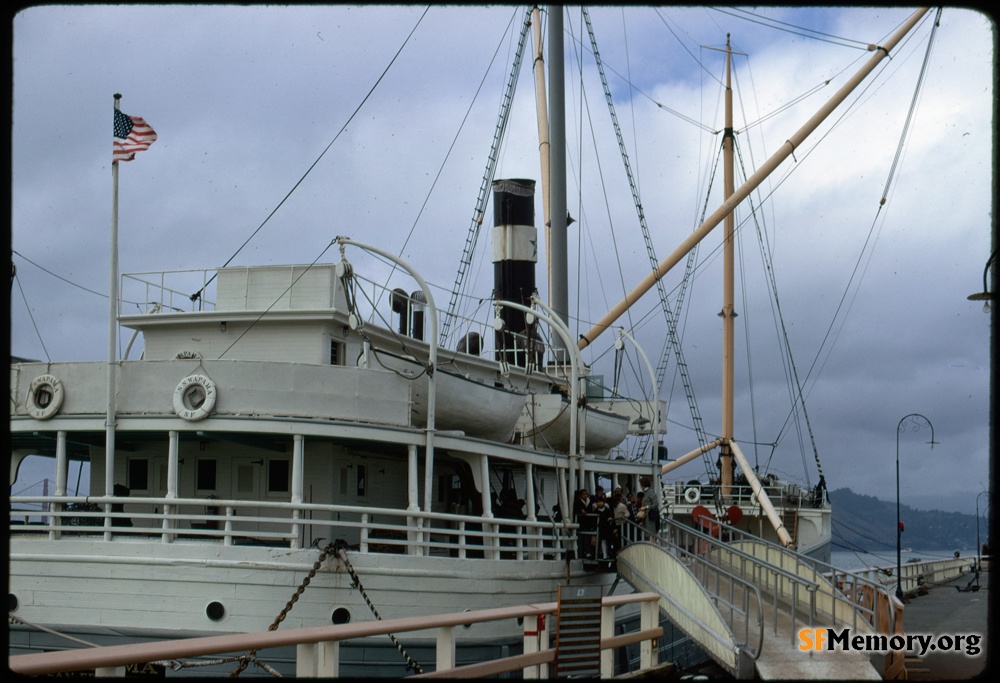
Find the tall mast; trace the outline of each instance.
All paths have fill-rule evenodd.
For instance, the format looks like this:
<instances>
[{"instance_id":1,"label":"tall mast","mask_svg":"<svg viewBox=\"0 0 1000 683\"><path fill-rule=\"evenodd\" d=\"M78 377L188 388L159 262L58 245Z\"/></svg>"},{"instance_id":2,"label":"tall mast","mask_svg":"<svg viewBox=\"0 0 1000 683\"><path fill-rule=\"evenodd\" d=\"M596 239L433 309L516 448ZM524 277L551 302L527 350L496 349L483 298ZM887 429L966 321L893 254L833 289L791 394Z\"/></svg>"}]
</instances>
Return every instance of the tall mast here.
<instances>
[{"instance_id":1,"label":"tall mast","mask_svg":"<svg viewBox=\"0 0 1000 683\"><path fill-rule=\"evenodd\" d=\"M533 35L535 46L535 55L534 64L538 134L540 160L543 215L543 229L545 240L547 290L550 294L550 305L552 288L551 265L552 253L550 243L550 150L548 112L545 90L544 46L541 37L540 7L534 6L532 13Z\"/></svg>"},{"instance_id":2,"label":"tall mast","mask_svg":"<svg viewBox=\"0 0 1000 683\"><path fill-rule=\"evenodd\" d=\"M723 323L722 425L721 470L722 497L724 502L729 500L733 477L732 454L729 445L734 435L734 324L735 320L734 301L734 209L724 217L724 261L723 306L721 313ZM727 201L734 193L734 138L731 75L731 60L732 56L729 33L727 34L726 53L725 120L723 141L724 161L724 196Z\"/></svg>"},{"instance_id":3,"label":"tall mast","mask_svg":"<svg viewBox=\"0 0 1000 683\"><path fill-rule=\"evenodd\" d=\"M550 306L559 318L568 325L569 320L568 287L565 135L565 111L563 17L563 5L549 6L548 15L549 56L550 174L551 190L549 228L551 250L549 283L551 288L549 294ZM563 342L557 337L553 340L555 348L563 348Z\"/></svg>"}]
</instances>

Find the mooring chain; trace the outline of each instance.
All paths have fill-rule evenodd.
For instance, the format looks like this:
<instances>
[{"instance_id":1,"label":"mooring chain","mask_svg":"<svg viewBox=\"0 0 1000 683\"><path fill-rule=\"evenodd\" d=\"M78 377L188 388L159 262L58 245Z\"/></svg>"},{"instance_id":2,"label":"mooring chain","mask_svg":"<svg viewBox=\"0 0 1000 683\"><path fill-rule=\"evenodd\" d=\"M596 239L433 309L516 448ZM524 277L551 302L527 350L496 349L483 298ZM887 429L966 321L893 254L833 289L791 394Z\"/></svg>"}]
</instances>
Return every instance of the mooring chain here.
<instances>
[{"instance_id":1,"label":"mooring chain","mask_svg":"<svg viewBox=\"0 0 1000 683\"><path fill-rule=\"evenodd\" d=\"M373 614L377 620L383 620L361 583L360 579L346 555L347 544L339 540L336 549L340 558L352 579L353 583L352 586L358 589ZM417 673L422 673L422 669L418 663L410 657L406 651L392 633L387 634L397 649L407 662L407 669L412 670Z\"/></svg>"},{"instance_id":2,"label":"mooring chain","mask_svg":"<svg viewBox=\"0 0 1000 683\"><path fill-rule=\"evenodd\" d=\"M337 550L337 543L329 543L322 551L309 572L285 606L268 628L268 632L276 630L291 610L320 568L328 555ZM249 664L251 660L256 658L257 649L253 649L241 658L238 667L230 674L230 678L237 678Z\"/></svg>"}]
</instances>

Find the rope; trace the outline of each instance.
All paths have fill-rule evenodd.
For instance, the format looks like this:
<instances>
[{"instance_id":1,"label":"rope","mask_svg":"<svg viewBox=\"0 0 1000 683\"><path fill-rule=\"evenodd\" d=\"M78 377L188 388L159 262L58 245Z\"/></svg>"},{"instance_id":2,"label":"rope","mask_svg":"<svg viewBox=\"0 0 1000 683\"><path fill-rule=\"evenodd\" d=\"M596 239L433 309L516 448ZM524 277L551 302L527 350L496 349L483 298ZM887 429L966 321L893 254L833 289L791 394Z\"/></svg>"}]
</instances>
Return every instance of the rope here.
<instances>
[{"instance_id":1,"label":"rope","mask_svg":"<svg viewBox=\"0 0 1000 683\"><path fill-rule=\"evenodd\" d=\"M335 550L335 551L347 570L353 582L351 586L358 589L369 608L376 619L381 621L382 619L376 608L370 599L346 554L347 544L343 541L339 541L328 545L324 550L324 554L329 550ZM412 670L417 673L422 673L422 669L418 663L411 658L393 634L387 634L397 649L407 662L407 670Z\"/></svg>"},{"instance_id":2,"label":"rope","mask_svg":"<svg viewBox=\"0 0 1000 683\"><path fill-rule=\"evenodd\" d=\"M336 550L338 556L347 569L347 573L351 575L352 588L357 588L368 607L379 621L382 621L382 616L378 612L361 583L361 579L347 558L347 543L338 540L336 544L331 543L327 548ZM406 651L393 634L387 633L389 639L406 661L406 669L420 673L424 672L419 665Z\"/></svg>"}]
</instances>

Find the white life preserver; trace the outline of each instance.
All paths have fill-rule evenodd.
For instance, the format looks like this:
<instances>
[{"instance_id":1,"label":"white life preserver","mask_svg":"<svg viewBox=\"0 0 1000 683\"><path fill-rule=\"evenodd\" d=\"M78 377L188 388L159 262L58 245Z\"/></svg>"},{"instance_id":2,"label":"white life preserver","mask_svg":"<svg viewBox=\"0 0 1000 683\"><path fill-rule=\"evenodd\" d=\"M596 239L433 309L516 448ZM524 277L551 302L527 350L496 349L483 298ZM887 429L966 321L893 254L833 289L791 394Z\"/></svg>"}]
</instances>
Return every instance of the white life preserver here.
<instances>
[{"instance_id":1,"label":"white life preserver","mask_svg":"<svg viewBox=\"0 0 1000 683\"><path fill-rule=\"evenodd\" d=\"M47 420L57 413L64 401L64 390L61 380L50 374L45 374L36 378L30 383L26 401L27 412L34 418L40 420Z\"/></svg>"},{"instance_id":2,"label":"white life preserver","mask_svg":"<svg viewBox=\"0 0 1000 683\"><path fill-rule=\"evenodd\" d=\"M700 500L700 490L694 487L690 487L685 490L684 496L686 501L690 504L697 504Z\"/></svg>"},{"instance_id":3,"label":"white life preserver","mask_svg":"<svg viewBox=\"0 0 1000 683\"><path fill-rule=\"evenodd\" d=\"M191 421L199 421L208 416L214 407L217 397L217 391L214 383L207 375L197 374L183 378L174 391L173 402L175 413L184 420Z\"/></svg>"}]
</instances>

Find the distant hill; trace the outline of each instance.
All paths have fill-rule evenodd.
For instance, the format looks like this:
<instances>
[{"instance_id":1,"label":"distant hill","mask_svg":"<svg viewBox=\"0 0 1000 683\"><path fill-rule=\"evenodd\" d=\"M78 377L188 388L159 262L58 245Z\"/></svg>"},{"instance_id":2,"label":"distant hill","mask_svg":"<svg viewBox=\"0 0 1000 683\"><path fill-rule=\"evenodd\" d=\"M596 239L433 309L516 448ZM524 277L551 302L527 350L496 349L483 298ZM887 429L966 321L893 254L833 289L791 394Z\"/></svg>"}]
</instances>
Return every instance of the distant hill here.
<instances>
[{"instance_id":1,"label":"distant hill","mask_svg":"<svg viewBox=\"0 0 1000 683\"><path fill-rule=\"evenodd\" d=\"M887 502L843 488L828 492L833 510L833 550L848 549L881 552L896 549L896 501ZM952 512L916 510L904 504L900 508L900 518L904 525L901 543L902 547L920 550L950 551L972 549L976 547L977 529L975 515ZM988 519L982 515L979 524L980 539L984 544L988 538Z\"/></svg>"}]
</instances>

